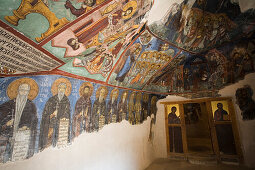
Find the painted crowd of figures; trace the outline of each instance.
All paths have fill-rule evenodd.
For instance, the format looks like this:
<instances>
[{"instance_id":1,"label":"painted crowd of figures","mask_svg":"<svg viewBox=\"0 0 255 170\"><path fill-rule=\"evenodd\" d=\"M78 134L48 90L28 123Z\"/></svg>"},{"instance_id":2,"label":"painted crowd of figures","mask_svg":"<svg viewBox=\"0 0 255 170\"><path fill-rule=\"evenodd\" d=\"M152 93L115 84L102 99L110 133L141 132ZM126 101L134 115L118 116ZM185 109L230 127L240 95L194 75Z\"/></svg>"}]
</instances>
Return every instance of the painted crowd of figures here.
<instances>
[{"instance_id":1,"label":"painted crowd of figures","mask_svg":"<svg viewBox=\"0 0 255 170\"><path fill-rule=\"evenodd\" d=\"M95 92L92 83L88 82L84 82L79 88L80 97L77 101L74 107L74 113L71 115L71 103L68 97L71 93L72 87L71 82L65 78L59 78L54 81L51 87L52 96L47 101L43 109L41 122L37 114L37 107L33 100L38 95L39 88L35 80L31 78L21 78L11 82L7 89L7 94L10 100L0 105L0 162L21 160L32 157L37 147L36 139L39 135L38 149L41 151L50 146L63 147L70 143L73 138L78 136L84 131L88 132L99 131L105 124L120 122L126 120L133 124L140 124L152 114L156 115L156 103L159 96L138 92L125 90L121 91L116 88L109 91L111 89L104 86L99 86ZM90 100L93 94L93 90L96 97L95 101ZM40 122L39 130L37 130L38 122Z\"/></svg>"}]
</instances>

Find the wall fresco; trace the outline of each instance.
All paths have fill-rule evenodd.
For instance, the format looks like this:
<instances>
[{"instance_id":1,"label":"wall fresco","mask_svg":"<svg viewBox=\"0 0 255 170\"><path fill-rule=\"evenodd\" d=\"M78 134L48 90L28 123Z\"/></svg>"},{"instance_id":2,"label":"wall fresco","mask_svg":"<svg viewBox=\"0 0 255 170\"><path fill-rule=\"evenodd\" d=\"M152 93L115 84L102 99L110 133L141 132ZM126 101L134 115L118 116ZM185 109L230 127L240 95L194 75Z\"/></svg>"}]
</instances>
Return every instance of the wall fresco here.
<instances>
[{"instance_id":1,"label":"wall fresco","mask_svg":"<svg viewBox=\"0 0 255 170\"><path fill-rule=\"evenodd\" d=\"M244 121L253 120L255 119L255 102L252 98L253 96L253 92L252 88L248 85L243 86L245 87L239 88L237 89L235 94L237 102L237 103L239 107L242 112L241 114Z\"/></svg>"},{"instance_id":2,"label":"wall fresco","mask_svg":"<svg viewBox=\"0 0 255 170\"><path fill-rule=\"evenodd\" d=\"M0 79L0 85L1 89L0 94L0 136L1 140L0 147L0 159L1 163L26 159L31 157L36 153L50 147L55 147L60 148L69 145L74 139L82 133L91 133L100 130L106 125L112 123L117 123L126 120L130 122L130 124L134 125L142 123L147 117L152 115L156 116L156 101L164 96L133 91L115 88L94 83L56 75L48 76L33 76L22 78L16 77Z\"/></svg>"},{"instance_id":3,"label":"wall fresco","mask_svg":"<svg viewBox=\"0 0 255 170\"><path fill-rule=\"evenodd\" d=\"M180 50L170 45L155 37L146 29L134 42L122 55L112 73L109 79L108 83L110 84L138 89L142 89L154 74L166 66L167 64L173 60L179 51Z\"/></svg>"},{"instance_id":4,"label":"wall fresco","mask_svg":"<svg viewBox=\"0 0 255 170\"><path fill-rule=\"evenodd\" d=\"M162 19L150 25L150 30L161 38L178 46L192 52L204 52L205 50L209 50L225 42L230 42L239 38L246 37L250 37L251 33L253 33L255 28L253 24L254 22L254 9L250 9L242 13L241 14L240 8L238 3L233 2L230 0L218 0L214 1L210 0L199 0L193 1L184 0L181 4L174 3L170 6L168 11ZM251 26L244 26L249 25Z\"/></svg>"},{"instance_id":5,"label":"wall fresco","mask_svg":"<svg viewBox=\"0 0 255 170\"><path fill-rule=\"evenodd\" d=\"M217 91L225 86L236 82L244 78L245 75L249 73L254 72L254 60L255 56L254 49L254 39L248 39L244 40L238 41L234 43L228 43L218 48L207 51L209 52L198 54L193 54L183 51L175 58L163 69L156 74L151 80L149 85L145 86L144 90L153 91L161 91L177 94L185 93L184 96L196 97L198 96L194 94L198 92L202 94L200 95L200 97L209 96L213 97L212 93L214 93L209 91ZM216 97L217 95L213 96ZM202 93L204 91L203 95Z\"/></svg>"}]
</instances>

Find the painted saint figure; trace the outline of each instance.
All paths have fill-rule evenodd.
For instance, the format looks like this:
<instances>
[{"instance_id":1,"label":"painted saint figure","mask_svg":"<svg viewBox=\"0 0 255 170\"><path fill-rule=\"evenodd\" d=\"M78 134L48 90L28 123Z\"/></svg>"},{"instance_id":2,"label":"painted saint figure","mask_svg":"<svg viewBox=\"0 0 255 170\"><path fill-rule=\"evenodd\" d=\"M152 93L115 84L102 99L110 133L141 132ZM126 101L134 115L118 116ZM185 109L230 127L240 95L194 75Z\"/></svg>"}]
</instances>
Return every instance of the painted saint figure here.
<instances>
[{"instance_id":1,"label":"painted saint figure","mask_svg":"<svg viewBox=\"0 0 255 170\"><path fill-rule=\"evenodd\" d=\"M142 95L139 91L139 93L137 93L136 98L135 107L134 105L135 111L135 124L139 124L142 123L143 120L141 114L142 107L141 102Z\"/></svg>"},{"instance_id":2,"label":"painted saint figure","mask_svg":"<svg viewBox=\"0 0 255 170\"><path fill-rule=\"evenodd\" d=\"M107 125L109 123L115 123L117 122L118 114L118 104L117 99L118 101L118 96L119 92L118 89L113 89L111 92L110 97L110 101L108 102L107 109L107 114L106 121Z\"/></svg>"},{"instance_id":3,"label":"painted saint figure","mask_svg":"<svg viewBox=\"0 0 255 170\"><path fill-rule=\"evenodd\" d=\"M70 102L67 96L70 94L71 90L71 84L69 80L64 78L59 78L53 83L52 88L52 92L53 96L49 98L50 99L46 102L42 115L42 119L40 127L39 145L39 149L42 150L47 147L52 145L54 147L56 146L61 147L67 145L70 141Z\"/></svg>"},{"instance_id":4,"label":"painted saint figure","mask_svg":"<svg viewBox=\"0 0 255 170\"><path fill-rule=\"evenodd\" d=\"M131 48L130 50L129 48L125 55L126 59L124 63L120 63L120 65L123 65L118 69L116 70L117 74L116 78L115 79L116 81L123 82L129 71L133 66L134 63L137 57L140 53L141 49L141 44L134 44Z\"/></svg>"},{"instance_id":5,"label":"painted saint figure","mask_svg":"<svg viewBox=\"0 0 255 170\"><path fill-rule=\"evenodd\" d=\"M134 104L134 99L136 94L134 91L130 96L128 106L128 119L130 124L133 124L135 120L134 113L135 109Z\"/></svg>"},{"instance_id":6,"label":"painted saint figure","mask_svg":"<svg viewBox=\"0 0 255 170\"><path fill-rule=\"evenodd\" d=\"M122 120L126 120L127 118L128 109L127 105L127 101L128 91L124 91L122 94L121 99L118 105L118 122L121 122Z\"/></svg>"},{"instance_id":7,"label":"painted saint figure","mask_svg":"<svg viewBox=\"0 0 255 170\"><path fill-rule=\"evenodd\" d=\"M176 113L177 109L175 106L171 108L171 113L168 114L168 124L180 124L180 119L181 118L177 117Z\"/></svg>"},{"instance_id":8,"label":"painted saint figure","mask_svg":"<svg viewBox=\"0 0 255 170\"><path fill-rule=\"evenodd\" d=\"M153 113L155 118L154 119L154 124L156 122L156 118L157 108L156 104L158 99L157 96L152 96L151 99L150 112L149 116L151 116Z\"/></svg>"},{"instance_id":9,"label":"painted saint figure","mask_svg":"<svg viewBox=\"0 0 255 170\"><path fill-rule=\"evenodd\" d=\"M181 127L179 126L169 126L169 138L170 148L170 152L174 152L181 153L183 152L182 138L182 134ZM168 124L180 124L180 119L176 114L177 109L174 105L171 109L171 113L168 114Z\"/></svg>"},{"instance_id":10,"label":"painted saint figure","mask_svg":"<svg viewBox=\"0 0 255 170\"><path fill-rule=\"evenodd\" d=\"M226 112L223 108L223 104L222 103L218 103L217 106L218 109L214 112L214 120L216 121L220 121L227 120L229 119L224 117L228 116L227 110Z\"/></svg>"},{"instance_id":11,"label":"painted saint figure","mask_svg":"<svg viewBox=\"0 0 255 170\"><path fill-rule=\"evenodd\" d=\"M92 114L92 118L93 126L92 124L93 130L97 130L97 131L103 127L105 123L106 109L106 103L105 99L107 95L108 91L106 87L100 86L102 87L99 87L96 93L96 101L94 102Z\"/></svg>"},{"instance_id":12,"label":"painted saint figure","mask_svg":"<svg viewBox=\"0 0 255 170\"><path fill-rule=\"evenodd\" d=\"M75 112L73 118L73 133L74 137L76 137L81 134L81 133L84 129L86 132L90 132L91 120L91 106L92 108L90 96L93 91L93 87L91 83L87 82L84 82L80 88L80 93L81 97L77 100L75 107Z\"/></svg>"},{"instance_id":13,"label":"painted saint figure","mask_svg":"<svg viewBox=\"0 0 255 170\"><path fill-rule=\"evenodd\" d=\"M145 93L143 96L142 105L141 118L142 120L146 120L149 113L148 112L148 107L149 95Z\"/></svg>"},{"instance_id":14,"label":"painted saint figure","mask_svg":"<svg viewBox=\"0 0 255 170\"><path fill-rule=\"evenodd\" d=\"M253 92L252 88L248 85L243 86L245 87L239 88L237 89L235 94L237 103L239 107L242 112L241 115L243 120L254 120L255 118L255 101L253 99Z\"/></svg>"},{"instance_id":15,"label":"painted saint figure","mask_svg":"<svg viewBox=\"0 0 255 170\"><path fill-rule=\"evenodd\" d=\"M36 96L38 92L38 86L34 80L29 78L24 78L13 81L8 87L7 92L10 100L0 105L0 162L5 162L9 160L13 161L20 160L33 156L35 147L35 143L37 131L37 123L38 121L36 107L32 101Z\"/></svg>"}]
</instances>

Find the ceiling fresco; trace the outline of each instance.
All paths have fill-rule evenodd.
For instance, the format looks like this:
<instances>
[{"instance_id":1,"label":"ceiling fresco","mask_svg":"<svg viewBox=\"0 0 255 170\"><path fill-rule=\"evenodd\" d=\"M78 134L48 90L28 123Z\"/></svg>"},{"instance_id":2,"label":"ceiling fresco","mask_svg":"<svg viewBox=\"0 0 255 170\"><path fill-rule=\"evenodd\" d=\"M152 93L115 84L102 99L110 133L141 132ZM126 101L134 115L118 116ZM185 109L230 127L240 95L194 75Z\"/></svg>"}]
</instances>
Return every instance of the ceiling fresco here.
<instances>
[{"instance_id":1,"label":"ceiling fresco","mask_svg":"<svg viewBox=\"0 0 255 170\"><path fill-rule=\"evenodd\" d=\"M157 21L150 25L150 28L152 32L159 36L159 37L184 49L191 52L203 52L218 46L222 44L222 43L234 41L244 37L250 37L254 32L254 22L255 16L254 9L250 9L242 13L241 12L238 3L234 3L230 0L196 0L196 2L185 0L181 4L173 3L165 15L161 20Z\"/></svg>"},{"instance_id":2,"label":"ceiling fresco","mask_svg":"<svg viewBox=\"0 0 255 170\"><path fill-rule=\"evenodd\" d=\"M31 75L44 75L48 74L61 75L110 86L163 94L176 94L191 97L217 96L217 91L225 86L243 79L246 74L254 72L255 44L255 12L253 8L242 11L237 1L227 0L184 0L180 2L171 2L166 12L160 20L150 21L151 16L158 15L151 10L156 1L150 0L12 0L8 1L0 0L0 52L1 56L0 77ZM157 2L163 6L164 2Z\"/></svg>"}]
</instances>

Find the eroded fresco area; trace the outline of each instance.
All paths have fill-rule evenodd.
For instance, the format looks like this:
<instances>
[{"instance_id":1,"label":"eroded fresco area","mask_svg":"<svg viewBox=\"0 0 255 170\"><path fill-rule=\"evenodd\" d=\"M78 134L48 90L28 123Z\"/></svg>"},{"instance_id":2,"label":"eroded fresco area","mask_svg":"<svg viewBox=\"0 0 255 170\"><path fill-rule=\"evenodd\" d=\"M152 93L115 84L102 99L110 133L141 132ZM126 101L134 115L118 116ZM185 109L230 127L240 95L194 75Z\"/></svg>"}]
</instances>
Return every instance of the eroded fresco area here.
<instances>
[{"instance_id":1,"label":"eroded fresco area","mask_svg":"<svg viewBox=\"0 0 255 170\"><path fill-rule=\"evenodd\" d=\"M244 37L250 37L255 30L254 23L255 20L254 9L250 9L242 13L241 13L240 9L239 4L230 0L199 0L191 1L185 0L181 3L174 3L170 6L168 11L162 19L150 25L150 30L161 38L191 52L203 52L207 50L211 49L225 42L230 42L238 39Z\"/></svg>"},{"instance_id":2,"label":"eroded fresco area","mask_svg":"<svg viewBox=\"0 0 255 170\"><path fill-rule=\"evenodd\" d=\"M101 129L106 125L112 123L117 123L127 119L131 125L136 125L141 123L153 114L156 119L156 102L164 96L129 90L115 88L94 83L61 76L37 76L4 78L0 79L0 134L0 162L4 163L8 161L17 161L32 157L36 153L42 151L46 148L51 147L56 147L60 148L69 145L74 139L82 133L88 133L95 132Z\"/></svg>"}]
</instances>

